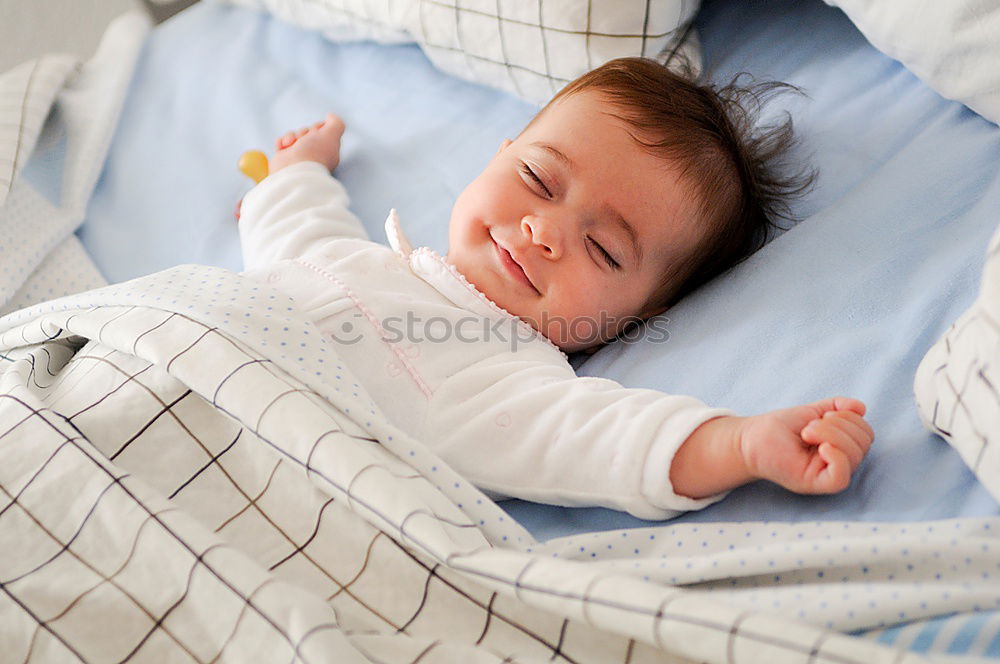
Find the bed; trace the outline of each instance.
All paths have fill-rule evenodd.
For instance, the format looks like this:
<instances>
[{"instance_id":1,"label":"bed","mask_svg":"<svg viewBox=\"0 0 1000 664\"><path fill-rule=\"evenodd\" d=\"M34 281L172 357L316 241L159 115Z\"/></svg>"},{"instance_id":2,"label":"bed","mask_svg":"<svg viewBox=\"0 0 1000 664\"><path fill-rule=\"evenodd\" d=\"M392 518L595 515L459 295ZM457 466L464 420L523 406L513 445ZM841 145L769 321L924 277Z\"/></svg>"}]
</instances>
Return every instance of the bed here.
<instances>
[{"instance_id":1,"label":"bed","mask_svg":"<svg viewBox=\"0 0 1000 664\"><path fill-rule=\"evenodd\" d=\"M494 503L371 411L359 378L320 365L325 348L304 341L312 329L279 295L257 293L235 274L242 268L232 208L251 185L234 166L244 149L269 149L275 137L335 109L348 124L339 174L371 236L381 240L387 210L396 208L413 243L444 251L450 203L505 138L518 133L546 92L521 81L520 96L445 73L441 54L388 34L363 34L382 40L332 39L307 28L309 3L274 3L278 15L225 3L199 3L149 32L135 15L118 22L96 58L81 69L67 58L43 62L47 87L28 85L36 68L3 80L53 114L35 113L21 178L5 204L2 342L9 391L1 421L0 523L3 638L23 661L173 660L301 661L842 662L966 661L1000 659L1000 506L988 444L971 453L941 438L953 427L914 403L914 375L942 334L958 347L955 322L975 306L1000 203L1000 133L993 98L950 86L948 77L886 38L864 3L703 1L694 19L703 67L717 81L745 72L793 83L805 91L764 107L764 122L790 111L802 140L794 157L815 163L821 178L794 211L803 219L743 264L667 311L668 340L613 344L573 361L578 373L693 396L747 415L840 393L865 400L877 441L846 492L805 498L764 483L747 485L711 507L661 524L598 508L565 508L513 500ZM301 357L271 352L295 337ZM996 15L987 16L969 31L998 29ZM265 331L277 309L286 330Z\"/></svg>"}]
</instances>

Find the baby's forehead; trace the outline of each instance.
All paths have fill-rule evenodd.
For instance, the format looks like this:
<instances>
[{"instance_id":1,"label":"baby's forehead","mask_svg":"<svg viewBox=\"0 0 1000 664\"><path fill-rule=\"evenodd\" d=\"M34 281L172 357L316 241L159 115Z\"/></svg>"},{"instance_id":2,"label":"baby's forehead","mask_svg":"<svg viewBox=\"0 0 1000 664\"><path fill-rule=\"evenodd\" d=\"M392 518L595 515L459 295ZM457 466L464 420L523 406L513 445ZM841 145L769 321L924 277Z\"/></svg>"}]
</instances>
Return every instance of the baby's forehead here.
<instances>
[{"instance_id":1,"label":"baby's forehead","mask_svg":"<svg viewBox=\"0 0 1000 664\"><path fill-rule=\"evenodd\" d=\"M674 178L692 179L690 160L672 154L665 136L654 136L651 131L645 132L633 126L616 112L614 104L604 101L601 106L591 105L567 118L559 108L544 109L542 113L550 113L548 117L540 116L537 124L526 129L519 137L523 145L541 150L564 165L572 168L596 164L603 165L606 169L637 178L649 173L661 177L663 183ZM661 181L654 177L648 191L653 193L659 190Z\"/></svg>"},{"instance_id":2,"label":"baby's forehead","mask_svg":"<svg viewBox=\"0 0 1000 664\"><path fill-rule=\"evenodd\" d=\"M541 120L564 115L570 112L577 114L585 121L597 122L609 116L618 118L624 114L622 105L600 91L589 89L582 89L554 98L533 117L528 126L539 124Z\"/></svg>"},{"instance_id":3,"label":"baby's forehead","mask_svg":"<svg viewBox=\"0 0 1000 664\"><path fill-rule=\"evenodd\" d=\"M641 117L639 112L597 91L581 90L555 100L540 111L524 129L519 136L525 136L531 141L544 143L567 139L567 132L571 133L570 140L575 143L585 143L610 136L618 138L617 147L629 153L655 159L640 159L641 167L671 170L685 166L666 149L671 141L669 129L658 130ZM626 167L632 162L622 162L619 166Z\"/></svg>"}]
</instances>

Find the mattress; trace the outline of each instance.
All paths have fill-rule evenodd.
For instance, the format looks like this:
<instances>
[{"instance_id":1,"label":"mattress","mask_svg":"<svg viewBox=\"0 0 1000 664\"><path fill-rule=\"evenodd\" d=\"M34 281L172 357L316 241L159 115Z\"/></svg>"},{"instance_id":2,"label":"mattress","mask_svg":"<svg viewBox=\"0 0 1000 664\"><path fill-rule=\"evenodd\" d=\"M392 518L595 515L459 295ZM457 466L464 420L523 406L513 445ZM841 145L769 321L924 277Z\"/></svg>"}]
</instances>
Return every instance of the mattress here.
<instances>
[{"instance_id":1,"label":"mattress","mask_svg":"<svg viewBox=\"0 0 1000 664\"><path fill-rule=\"evenodd\" d=\"M793 83L805 93L781 97L763 109L765 123L791 112L802 142L792 157L815 164L820 174L816 187L794 207L801 220L740 267L707 285L667 312L668 340L612 344L591 357L573 358L579 374L612 378L624 384L692 395L749 415L841 393L865 400L877 440L847 491L835 496L801 497L764 482L747 485L706 510L677 517L679 521L908 521L1000 514L1000 508L948 445L922 428L912 396L913 373L927 348L974 299L984 253L1000 204L1000 130L958 103L942 99L896 62L871 47L841 12L816 1L779 0L765 3L705 2L697 20L709 77L723 84L740 72ZM106 164L78 235L108 280L120 281L183 263L201 263L239 270L242 262L232 209L251 184L234 166L242 151L252 148L270 150L276 136L335 110L348 125L339 174L372 238L383 240L382 224L389 209L396 208L413 243L445 251L450 204L506 137L514 136L537 109L517 98L442 74L412 45L335 43L250 11L201 2L159 27L146 43ZM539 539L654 524L598 508L564 508L511 500L501 505Z\"/></svg>"}]
</instances>

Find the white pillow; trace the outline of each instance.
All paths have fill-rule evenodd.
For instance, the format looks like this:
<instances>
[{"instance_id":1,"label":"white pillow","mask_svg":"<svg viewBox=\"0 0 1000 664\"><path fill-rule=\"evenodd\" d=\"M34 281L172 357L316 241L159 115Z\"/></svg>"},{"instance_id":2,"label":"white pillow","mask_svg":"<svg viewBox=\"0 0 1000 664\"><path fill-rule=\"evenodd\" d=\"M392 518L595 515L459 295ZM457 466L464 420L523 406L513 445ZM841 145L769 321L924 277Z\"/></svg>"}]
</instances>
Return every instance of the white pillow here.
<instances>
[{"instance_id":1,"label":"white pillow","mask_svg":"<svg viewBox=\"0 0 1000 664\"><path fill-rule=\"evenodd\" d=\"M926 354L916 373L914 387L918 407L925 426L945 439L954 447L982 484L1000 502L1000 228L990 241L979 295L976 301L949 329Z\"/></svg>"},{"instance_id":2,"label":"white pillow","mask_svg":"<svg viewBox=\"0 0 1000 664\"><path fill-rule=\"evenodd\" d=\"M829 4L841 8L875 47L902 63L927 84L945 97L960 101L992 122L1000 124L1000 3L995 0L825 0Z\"/></svg>"},{"instance_id":3,"label":"white pillow","mask_svg":"<svg viewBox=\"0 0 1000 664\"><path fill-rule=\"evenodd\" d=\"M383 42L416 41L436 66L451 74L508 91L535 103L544 103L567 82L616 57L644 55L666 61L676 52L684 55L697 72L701 59L691 23L701 0L217 0L269 12L283 20L339 40L372 39Z\"/></svg>"}]
</instances>

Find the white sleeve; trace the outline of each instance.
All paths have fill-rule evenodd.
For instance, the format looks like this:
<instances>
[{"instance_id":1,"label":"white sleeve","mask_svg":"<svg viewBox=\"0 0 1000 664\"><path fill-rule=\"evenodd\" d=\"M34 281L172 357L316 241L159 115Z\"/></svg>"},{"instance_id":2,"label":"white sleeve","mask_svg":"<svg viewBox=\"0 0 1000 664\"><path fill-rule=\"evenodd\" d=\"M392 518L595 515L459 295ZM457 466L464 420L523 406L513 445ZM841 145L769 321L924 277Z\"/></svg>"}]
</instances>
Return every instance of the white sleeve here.
<instances>
[{"instance_id":1,"label":"white sleeve","mask_svg":"<svg viewBox=\"0 0 1000 664\"><path fill-rule=\"evenodd\" d=\"M421 438L470 481L490 493L557 505L610 507L646 519L664 519L717 502L725 493L698 500L676 494L668 477L674 454L693 431L706 420L733 412L708 406L693 397L670 395L655 390L626 388L608 379L575 376L569 364L520 359L514 353L486 359L447 379L433 394Z\"/></svg>"},{"instance_id":2,"label":"white sleeve","mask_svg":"<svg viewBox=\"0 0 1000 664\"><path fill-rule=\"evenodd\" d=\"M265 178L244 197L240 211L239 229L245 269L249 270L281 260L299 257L320 244L336 238L368 239L367 233L358 219L348 208L349 200L345 189L327 170L323 165L316 162L300 162L287 167Z\"/></svg>"}]
</instances>

